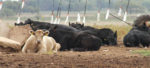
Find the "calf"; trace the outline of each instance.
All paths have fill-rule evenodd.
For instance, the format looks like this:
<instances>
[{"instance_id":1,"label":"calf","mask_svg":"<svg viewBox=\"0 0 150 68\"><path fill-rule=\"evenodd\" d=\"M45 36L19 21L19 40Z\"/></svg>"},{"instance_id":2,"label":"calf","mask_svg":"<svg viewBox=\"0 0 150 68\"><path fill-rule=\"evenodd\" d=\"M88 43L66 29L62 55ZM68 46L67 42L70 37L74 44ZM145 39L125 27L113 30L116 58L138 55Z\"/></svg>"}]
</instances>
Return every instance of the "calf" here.
<instances>
[{"instance_id":1,"label":"calf","mask_svg":"<svg viewBox=\"0 0 150 68\"><path fill-rule=\"evenodd\" d=\"M56 41L51 37L46 36L50 33L47 31L43 32L45 31L39 30L35 31L35 32L31 30L29 33L32 35L27 39L27 42L26 40L25 44L22 50L23 53L45 53L49 51L51 51L58 52L56 51L60 49L60 44L56 43Z\"/></svg>"}]
</instances>

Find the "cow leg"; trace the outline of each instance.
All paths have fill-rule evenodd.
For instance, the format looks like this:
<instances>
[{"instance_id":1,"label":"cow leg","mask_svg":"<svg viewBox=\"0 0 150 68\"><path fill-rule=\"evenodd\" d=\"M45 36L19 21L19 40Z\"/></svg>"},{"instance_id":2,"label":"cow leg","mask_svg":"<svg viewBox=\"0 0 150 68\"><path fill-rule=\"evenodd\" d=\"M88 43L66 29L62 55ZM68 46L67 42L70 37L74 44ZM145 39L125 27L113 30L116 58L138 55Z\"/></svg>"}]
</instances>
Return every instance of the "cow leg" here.
<instances>
[{"instance_id":1,"label":"cow leg","mask_svg":"<svg viewBox=\"0 0 150 68\"><path fill-rule=\"evenodd\" d=\"M47 49L46 45L41 45L43 46L40 46L39 50L36 52L40 54L47 53Z\"/></svg>"},{"instance_id":2,"label":"cow leg","mask_svg":"<svg viewBox=\"0 0 150 68\"><path fill-rule=\"evenodd\" d=\"M58 43L56 43L54 49L54 51L52 52L57 53L57 52L60 48L62 46Z\"/></svg>"}]
</instances>

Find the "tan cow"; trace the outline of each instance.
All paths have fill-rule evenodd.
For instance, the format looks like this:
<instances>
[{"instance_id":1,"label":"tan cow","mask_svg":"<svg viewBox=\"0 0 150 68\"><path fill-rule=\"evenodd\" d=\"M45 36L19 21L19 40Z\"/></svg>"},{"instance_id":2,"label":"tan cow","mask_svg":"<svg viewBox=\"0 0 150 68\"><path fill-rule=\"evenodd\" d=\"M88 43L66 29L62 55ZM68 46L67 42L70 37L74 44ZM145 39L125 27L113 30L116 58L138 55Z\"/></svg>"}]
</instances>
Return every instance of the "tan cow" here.
<instances>
[{"instance_id":1,"label":"tan cow","mask_svg":"<svg viewBox=\"0 0 150 68\"><path fill-rule=\"evenodd\" d=\"M48 36L49 32L50 31L46 31L44 32L43 30L39 30L35 31L35 32L31 30L31 31L28 32L32 35L27 39L27 42L26 40L25 44L22 50L23 53L46 53L50 51L57 52L60 48L61 47L59 43L56 43L56 42L53 38Z\"/></svg>"}]
</instances>

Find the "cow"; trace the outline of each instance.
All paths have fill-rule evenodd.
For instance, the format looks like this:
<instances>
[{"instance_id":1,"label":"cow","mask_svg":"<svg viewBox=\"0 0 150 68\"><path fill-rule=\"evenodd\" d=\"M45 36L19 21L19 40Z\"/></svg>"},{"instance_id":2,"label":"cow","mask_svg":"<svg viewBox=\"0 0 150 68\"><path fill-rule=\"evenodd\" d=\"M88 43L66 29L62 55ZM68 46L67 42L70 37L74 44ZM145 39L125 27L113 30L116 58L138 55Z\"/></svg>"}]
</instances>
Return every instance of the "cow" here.
<instances>
[{"instance_id":1,"label":"cow","mask_svg":"<svg viewBox=\"0 0 150 68\"><path fill-rule=\"evenodd\" d=\"M82 51L95 51L100 49L102 41L101 43L101 39L100 39L97 37L91 34L84 31L75 32L73 31L68 31L61 29L57 29L57 25L55 28L48 30L50 31L50 35L48 36L51 36L57 40L59 43L60 41L61 46L62 46L60 50L62 51L67 50Z\"/></svg>"},{"instance_id":2,"label":"cow","mask_svg":"<svg viewBox=\"0 0 150 68\"><path fill-rule=\"evenodd\" d=\"M140 44L138 37L134 34L137 34L134 32L138 31L140 30L138 30L133 29L126 35L125 36L123 40L124 45L127 47L139 47L139 42Z\"/></svg>"},{"instance_id":3,"label":"cow","mask_svg":"<svg viewBox=\"0 0 150 68\"><path fill-rule=\"evenodd\" d=\"M57 25L59 27L56 29L62 29L70 31L78 31L78 30L72 27L67 26L65 25L57 24L53 24L46 22L32 21L34 20L28 19L26 20L25 20L24 24L20 23L21 24L16 24L16 26L26 25L29 24L33 31L34 30L35 31L39 29L44 29L49 30L47 29L52 28Z\"/></svg>"},{"instance_id":4,"label":"cow","mask_svg":"<svg viewBox=\"0 0 150 68\"><path fill-rule=\"evenodd\" d=\"M45 32L42 30L38 30L34 31L32 30L28 32L32 35L26 40L24 47L23 45L22 52L25 53L46 53L50 51L57 52L60 48L61 47L59 43L55 43L57 42L51 37L46 36L49 34L49 31L45 31Z\"/></svg>"},{"instance_id":5,"label":"cow","mask_svg":"<svg viewBox=\"0 0 150 68\"><path fill-rule=\"evenodd\" d=\"M143 47L149 47L150 43L150 35L147 31L143 31L136 28L132 28L129 33L125 36L123 42L126 47L140 47L140 43Z\"/></svg>"},{"instance_id":6,"label":"cow","mask_svg":"<svg viewBox=\"0 0 150 68\"><path fill-rule=\"evenodd\" d=\"M69 21L69 26L73 27L79 30L82 30L82 27L84 27L84 24L81 24L77 22L75 23L70 23Z\"/></svg>"},{"instance_id":7,"label":"cow","mask_svg":"<svg viewBox=\"0 0 150 68\"><path fill-rule=\"evenodd\" d=\"M149 24L150 20L150 15L142 15L138 17L137 18L134 22L133 27L142 27L145 23L147 27L150 27L150 22Z\"/></svg>"},{"instance_id":8,"label":"cow","mask_svg":"<svg viewBox=\"0 0 150 68\"><path fill-rule=\"evenodd\" d=\"M90 26L84 26L83 24L75 23L69 23L69 26L74 27L74 28L88 32L100 38L100 40L101 38L104 46L105 44L108 45L117 45L117 31L113 32L111 29L107 28L97 29ZM82 26L82 27L81 28L81 26ZM79 27L80 27L80 28L79 29Z\"/></svg>"},{"instance_id":9,"label":"cow","mask_svg":"<svg viewBox=\"0 0 150 68\"><path fill-rule=\"evenodd\" d=\"M125 36L123 41L125 46L128 47L139 47L140 43L141 45L142 43L143 47L149 47L150 39L149 40L150 36L150 30L149 25L150 27L149 23L150 19L150 15L143 15L139 17L134 21L133 27L127 35Z\"/></svg>"},{"instance_id":10,"label":"cow","mask_svg":"<svg viewBox=\"0 0 150 68\"><path fill-rule=\"evenodd\" d=\"M70 23L69 21L69 26L73 27L79 30L96 30L96 29L90 26L84 26L84 24L81 24L77 22L75 23Z\"/></svg>"}]
</instances>

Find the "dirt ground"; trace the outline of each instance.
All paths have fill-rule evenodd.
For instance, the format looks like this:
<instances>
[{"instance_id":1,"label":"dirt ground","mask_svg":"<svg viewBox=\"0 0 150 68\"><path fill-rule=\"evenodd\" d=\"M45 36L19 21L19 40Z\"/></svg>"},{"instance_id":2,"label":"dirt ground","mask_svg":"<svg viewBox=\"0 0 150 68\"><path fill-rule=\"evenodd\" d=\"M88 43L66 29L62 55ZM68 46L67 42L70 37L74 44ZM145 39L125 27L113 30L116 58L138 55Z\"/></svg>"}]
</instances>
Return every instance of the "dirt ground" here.
<instances>
[{"instance_id":1,"label":"dirt ground","mask_svg":"<svg viewBox=\"0 0 150 68\"><path fill-rule=\"evenodd\" d=\"M74 51L59 52L56 54L25 54L19 53L1 52L0 55L0 68L149 68L150 66L150 57L145 57L138 54L133 54L132 51L135 50L144 49L142 48L134 48L116 47L109 47L103 46L99 51L87 52L72 52Z\"/></svg>"},{"instance_id":2,"label":"dirt ground","mask_svg":"<svg viewBox=\"0 0 150 68\"><path fill-rule=\"evenodd\" d=\"M23 54L14 50L10 48L6 48L0 47L0 68L149 68L150 66L150 57L146 57L141 55L132 53L132 51L137 50L142 50L145 48L126 48L121 44L123 43L119 43L119 45L114 47L112 46L102 46L99 51L95 51L79 52L67 51L63 52L59 52L56 54ZM29 36L27 31L31 29L25 26L23 28L17 27L14 28L9 31L8 38L19 42L23 44L24 40ZM150 48L148 48L144 50L150 50Z\"/></svg>"}]
</instances>

